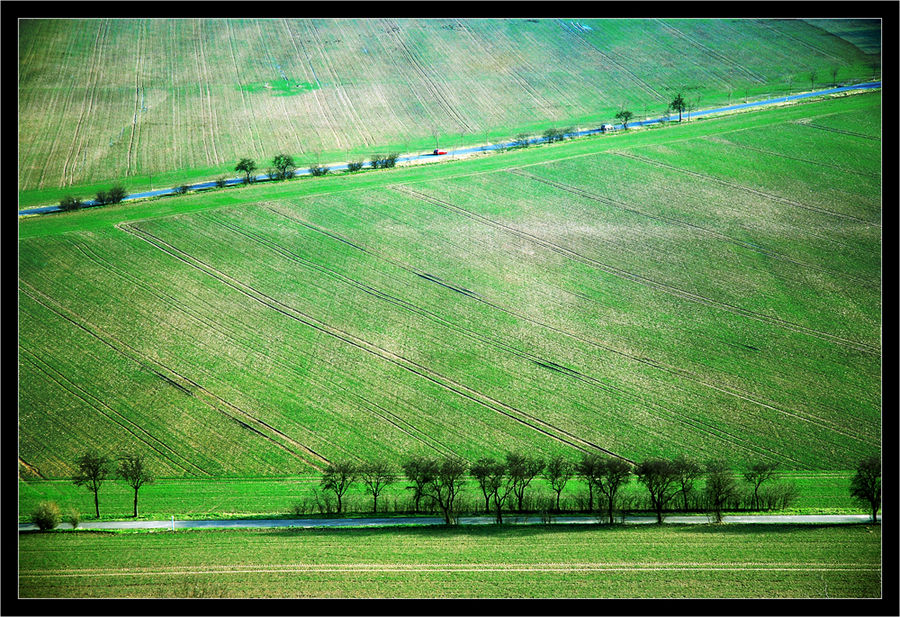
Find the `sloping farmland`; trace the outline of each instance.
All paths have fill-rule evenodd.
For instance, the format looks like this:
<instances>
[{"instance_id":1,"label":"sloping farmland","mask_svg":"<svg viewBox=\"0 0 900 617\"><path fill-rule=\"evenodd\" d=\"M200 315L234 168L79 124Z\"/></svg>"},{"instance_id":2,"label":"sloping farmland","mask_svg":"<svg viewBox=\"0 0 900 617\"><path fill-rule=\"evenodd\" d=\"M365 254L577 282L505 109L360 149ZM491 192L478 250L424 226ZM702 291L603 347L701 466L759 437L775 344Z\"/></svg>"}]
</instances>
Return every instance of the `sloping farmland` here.
<instances>
[{"instance_id":1,"label":"sloping farmland","mask_svg":"<svg viewBox=\"0 0 900 617\"><path fill-rule=\"evenodd\" d=\"M19 244L20 460L45 477L64 476L85 442L111 449L134 443L152 455L161 475L281 475L307 472L338 458L396 459L412 453L457 454L470 460L521 448L541 453L603 451L634 461L653 455L775 460L786 469L840 469L877 449L881 438L880 158L869 128L881 105L877 94L754 115L768 121L724 120L593 141L573 142L414 171L401 169L346 178L384 180L329 194L302 195L317 180L295 181L296 192L259 186L250 202L22 239Z\"/></svg>"}]
</instances>

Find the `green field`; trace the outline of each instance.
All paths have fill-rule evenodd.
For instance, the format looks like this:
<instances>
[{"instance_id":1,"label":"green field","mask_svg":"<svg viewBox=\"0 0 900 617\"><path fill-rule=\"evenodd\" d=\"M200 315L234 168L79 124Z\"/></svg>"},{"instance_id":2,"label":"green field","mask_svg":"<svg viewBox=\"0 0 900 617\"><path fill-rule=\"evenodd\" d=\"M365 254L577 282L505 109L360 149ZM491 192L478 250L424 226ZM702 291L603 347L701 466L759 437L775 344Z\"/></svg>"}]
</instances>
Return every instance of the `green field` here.
<instances>
[{"instance_id":1,"label":"green field","mask_svg":"<svg viewBox=\"0 0 900 617\"><path fill-rule=\"evenodd\" d=\"M520 598L878 598L881 594L881 531L879 526L782 526L730 525L724 529L715 526L617 527L538 527L346 530L241 530L223 531L21 534L19 568L19 597L144 598L198 597L441 598L471 597Z\"/></svg>"},{"instance_id":2,"label":"green field","mask_svg":"<svg viewBox=\"0 0 900 617\"><path fill-rule=\"evenodd\" d=\"M86 198L120 180L133 192L230 174L240 157L254 157L263 167L277 152L291 153L301 165L370 156L377 150L415 151L443 147L507 141L521 130L539 132L548 127L593 127L610 120L623 105L639 118L660 116L677 91L696 109L879 78L880 31L877 19L807 23L803 20L657 19L640 20L568 19L329 20L245 19L26 19L19 22L19 207L52 203L69 192Z\"/></svg>"},{"instance_id":3,"label":"green field","mask_svg":"<svg viewBox=\"0 0 900 617\"><path fill-rule=\"evenodd\" d=\"M66 478L85 442L111 452L133 443L148 452L159 477L290 476L311 472L338 458L397 460L408 454L502 455L511 448L571 456L600 447L633 460L654 456L726 457L737 466L762 457L790 470L843 470L879 448L880 433L880 154L871 132L880 114L880 94L873 93L605 138L601 137L433 166L297 181L19 221L20 465L31 477Z\"/></svg>"}]
</instances>

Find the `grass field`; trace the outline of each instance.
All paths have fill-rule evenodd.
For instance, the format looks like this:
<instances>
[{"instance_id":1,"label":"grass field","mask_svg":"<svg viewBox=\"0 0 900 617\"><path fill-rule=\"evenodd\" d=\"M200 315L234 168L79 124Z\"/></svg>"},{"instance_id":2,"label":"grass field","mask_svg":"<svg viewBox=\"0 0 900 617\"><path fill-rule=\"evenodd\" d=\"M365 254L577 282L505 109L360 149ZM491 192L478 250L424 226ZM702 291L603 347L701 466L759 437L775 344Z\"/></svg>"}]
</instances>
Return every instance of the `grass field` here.
<instances>
[{"instance_id":1,"label":"grass field","mask_svg":"<svg viewBox=\"0 0 900 617\"><path fill-rule=\"evenodd\" d=\"M571 456L600 447L632 460L653 456L725 457L737 465L763 457L788 470L845 470L878 448L880 437L881 216L879 139L880 94L874 93L605 138L601 137L439 165L262 186L19 221L20 470L34 477L65 478L85 442L111 452L132 444L148 452L158 477L278 477L309 473L338 458L397 460L410 453L458 454L470 460L515 449Z\"/></svg>"},{"instance_id":2,"label":"grass field","mask_svg":"<svg viewBox=\"0 0 900 617\"><path fill-rule=\"evenodd\" d=\"M204 597L452 598L456 597L583 598L875 598L881 595L881 527L845 526L840 527L731 525L723 529L715 526L631 527L525 527L448 529L288 530L24 534L20 536L19 593L21 597L143 598Z\"/></svg>"},{"instance_id":3,"label":"grass field","mask_svg":"<svg viewBox=\"0 0 900 617\"><path fill-rule=\"evenodd\" d=\"M539 132L549 127L592 126L609 121L624 105L638 118L660 116L677 91L693 106L704 107L872 79L880 75L878 21L869 20L807 23L801 20L478 20L99 19L75 20L26 19L19 23L19 207L51 203L70 192L87 199L119 180L133 192L228 174L241 157L255 158L263 169L277 152L291 153L301 165L370 156L377 150L413 151L467 144L507 141L520 131Z\"/></svg>"}]
</instances>

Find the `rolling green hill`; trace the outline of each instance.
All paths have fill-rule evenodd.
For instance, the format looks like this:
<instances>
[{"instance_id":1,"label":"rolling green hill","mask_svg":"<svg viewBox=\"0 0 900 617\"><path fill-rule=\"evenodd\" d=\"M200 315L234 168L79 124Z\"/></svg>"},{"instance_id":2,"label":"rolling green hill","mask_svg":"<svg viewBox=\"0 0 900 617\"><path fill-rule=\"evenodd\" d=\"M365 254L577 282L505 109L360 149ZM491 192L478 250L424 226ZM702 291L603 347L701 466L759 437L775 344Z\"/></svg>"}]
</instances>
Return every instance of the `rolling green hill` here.
<instances>
[{"instance_id":1,"label":"rolling green hill","mask_svg":"<svg viewBox=\"0 0 900 617\"><path fill-rule=\"evenodd\" d=\"M379 19L347 20L96 19L55 20L25 19L19 23L19 206L51 203L69 192L87 198L118 180L134 191L231 173L238 158L255 157L262 169L279 151L293 154L301 165L368 156L377 150L406 151L507 140L521 131L540 131L548 127L592 126L609 121L624 106L640 117L659 116L678 91L691 106L704 107L873 78L877 70L870 31L856 22L832 32L801 20L603 20L599 19L437 20ZM862 50L845 38L849 31L866 35Z\"/></svg>"},{"instance_id":2,"label":"rolling green hill","mask_svg":"<svg viewBox=\"0 0 900 617\"><path fill-rule=\"evenodd\" d=\"M629 459L684 453L699 458L726 457L736 465L762 457L789 469L848 469L861 457L877 451L881 437L881 243L880 96L876 92L660 128L600 136L443 164L296 180L19 221L19 383L20 471L33 477L65 477L86 443L111 451L133 444L148 452L161 477L284 476L313 471L338 458L396 460L408 454L502 455L508 448L571 456L601 448Z\"/></svg>"}]
</instances>

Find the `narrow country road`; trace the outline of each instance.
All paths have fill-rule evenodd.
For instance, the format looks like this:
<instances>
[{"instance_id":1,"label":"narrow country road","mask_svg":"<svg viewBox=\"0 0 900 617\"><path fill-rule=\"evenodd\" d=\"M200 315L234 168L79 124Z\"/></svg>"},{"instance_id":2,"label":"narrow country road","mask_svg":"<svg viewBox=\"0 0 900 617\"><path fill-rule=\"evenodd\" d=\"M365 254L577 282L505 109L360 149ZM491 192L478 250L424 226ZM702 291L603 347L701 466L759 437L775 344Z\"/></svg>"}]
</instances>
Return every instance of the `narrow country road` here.
<instances>
[{"instance_id":1,"label":"narrow country road","mask_svg":"<svg viewBox=\"0 0 900 617\"><path fill-rule=\"evenodd\" d=\"M356 527L427 526L445 525L441 517L374 518L323 519L246 519L224 520L180 520L83 522L78 527L84 529L214 529L237 528L323 528ZM724 524L859 524L872 520L868 514L852 515L737 515L724 517ZM665 517L664 522L670 524L705 524L711 521L706 515L673 516ZM552 519L553 524L599 524L598 516L559 516ZM540 516L503 516L504 524L517 525L536 525L544 523ZM459 525L486 525L494 523L494 516L471 516L459 518ZM652 516L626 516L624 524L653 524L657 519ZM30 523L19 523L19 531L33 531L38 528ZM61 524L59 529L68 529L69 525Z\"/></svg>"},{"instance_id":2,"label":"narrow country road","mask_svg":"<svg viewBox=\"0 0 900 617\"><path fill-rule=\"evenodd\" d=\"M816 91L711 109L691 112L690 117L695 118L717 113L764 106L853 90L881 88L881 81L877 81ZM447 156L470 154L485 151L502 149L515 145L511 142L502 144L494 144L447 151ZM174 194L176 188L168 188L126 195L123 201ZM18 212L19 216L43 214L60 211L59 204L22 210ZM667 117L631 122L631 126L643 126L655 124L668 120L678 119L677 113ZM433 154L411 154L398 157L397 163L436 158ZM203 190L215 187L215 180L187 186L191 190ZM600 128L594 128L567 135L578 137L602 132ZM342 171L347 169L347 163L334 163L323 165L334 171ZM243 181L242 177L225 180L227 186L239 184ZM295 176L311 175L310 169L298 169L294 172ZM528 141L535 144L543 142L547 138L539 137ZM259 175L254 177L255 180L265 180L267 176ZM614 125L615 131L623 128L623 124ZM86 201L85 206L97 205L92 201Z\"/></svg>"}]
</instances>

